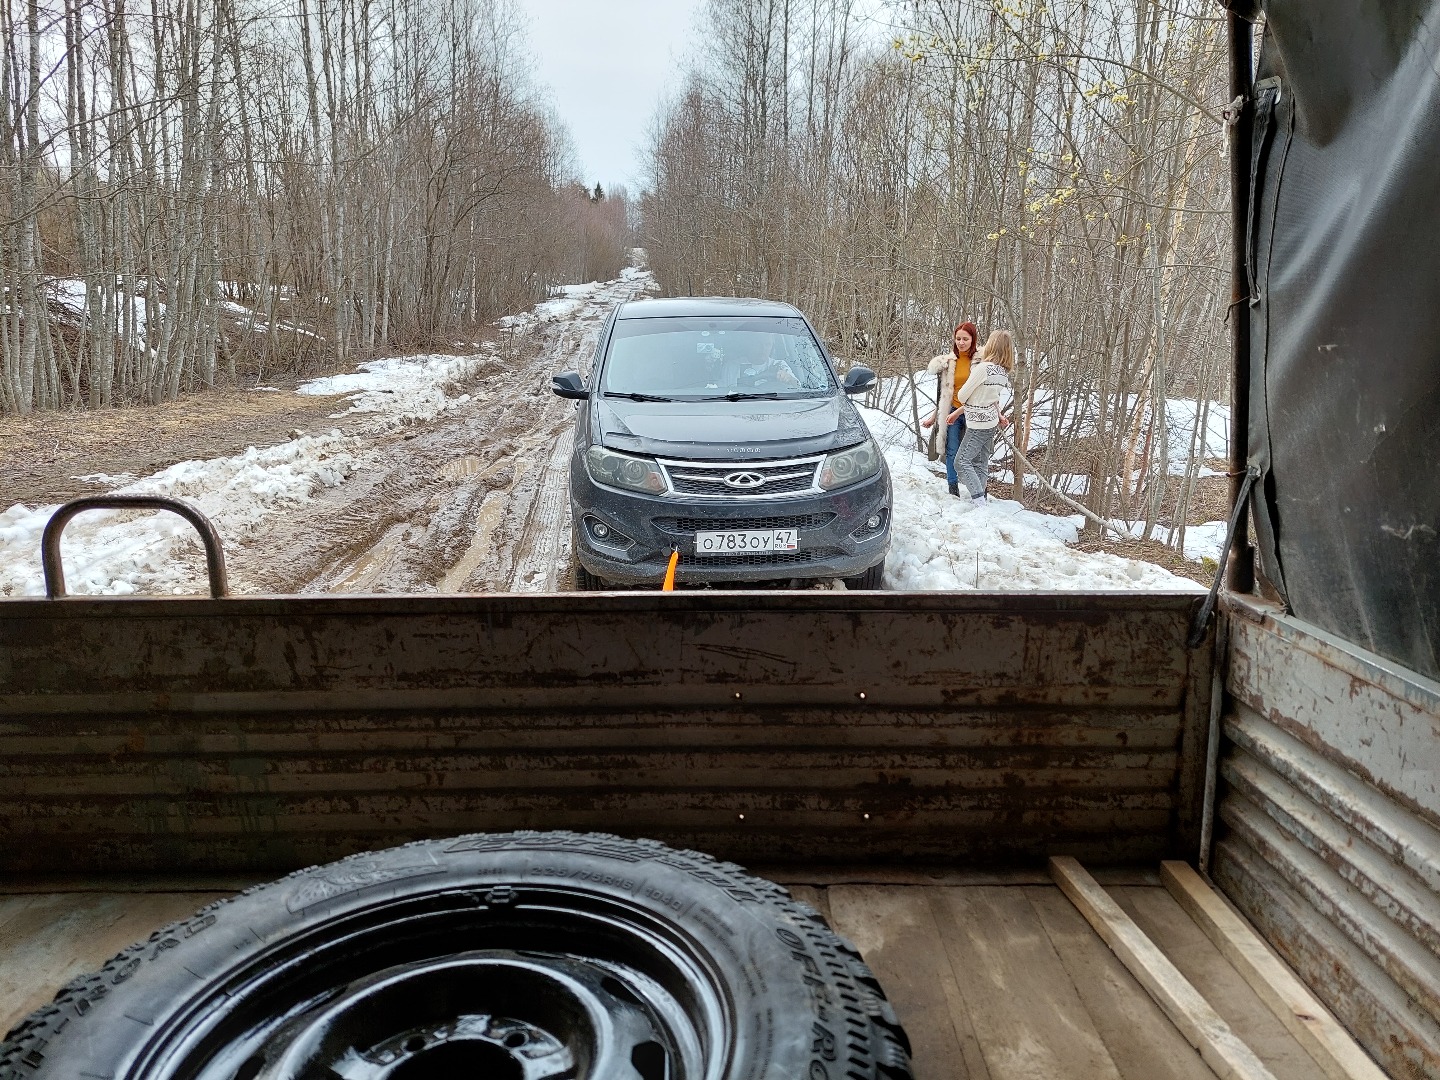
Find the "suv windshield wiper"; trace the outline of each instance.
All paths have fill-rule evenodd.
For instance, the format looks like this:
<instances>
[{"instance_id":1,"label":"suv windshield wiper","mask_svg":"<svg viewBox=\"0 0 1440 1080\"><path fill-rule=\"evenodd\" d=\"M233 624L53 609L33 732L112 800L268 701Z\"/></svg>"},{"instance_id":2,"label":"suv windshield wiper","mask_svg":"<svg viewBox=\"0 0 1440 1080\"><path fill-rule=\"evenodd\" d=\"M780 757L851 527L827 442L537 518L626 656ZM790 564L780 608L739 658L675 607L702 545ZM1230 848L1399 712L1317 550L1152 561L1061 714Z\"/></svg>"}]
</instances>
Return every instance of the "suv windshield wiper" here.
<instances>
[{"instance_id":1,"label":"suv windshield wiper","mask_svg":"<svg viewBox=\"0 0 1440 1080\"><path fill-rule=\"evenodd\" d=\"M725 400L735 401L765 399L778 399L782 396L776 392L767 392L753 393L736 391L732 391L724 395Z\"/></svg>"},{"instance_id":2,"label":"suv windshield wiper","mask_svg":"<svg viewBox=\"0 0 1440 1080\"><path fill-rule=\"evenodd\" d=\"M605 391L603 396L623 398L639 402L673 402L673 398L633 392L623 392Z\"/></svg>"}]
</instances>

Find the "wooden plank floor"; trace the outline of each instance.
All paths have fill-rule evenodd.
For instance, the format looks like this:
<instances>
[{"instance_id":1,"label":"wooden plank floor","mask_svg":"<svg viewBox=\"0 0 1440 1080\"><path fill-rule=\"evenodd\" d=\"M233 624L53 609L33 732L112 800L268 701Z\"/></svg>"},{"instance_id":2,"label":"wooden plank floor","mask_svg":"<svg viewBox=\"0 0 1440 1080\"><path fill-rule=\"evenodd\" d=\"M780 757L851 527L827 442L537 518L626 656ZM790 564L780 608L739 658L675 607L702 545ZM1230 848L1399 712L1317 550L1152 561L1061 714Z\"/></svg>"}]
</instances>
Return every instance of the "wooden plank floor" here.
<instances>
[{"instance_id":1,"label":"wooden plank floor","mask_svg":"<svg viewBox=\"0 0 1440 1080\"><path fill-rule=\"evenodd\" d=\"M819 908L835 928L857 944L883 984L912 1040L916 1080L1213 1080L1215 1076L1061 892L1052 885L790 885L793 894ZM174 892L85 892L0 895L0 1030L7 1030L70 979L96 968L133 941L225 894L178 890ZM1324 1080L1322 1072L1167 892L1160 886L1110 886L1111 894L1274 1072L1278 1080Z\"/></svg>"},{"instance_id":2,"label":"wooden plank floor","mask_svg":"<svg viewBox=\"0 0 1440 1080\"><path fill-rule=\"evenodd\" d=\"M1215 1076L1059 889L1049 886L833 886L803 891L802 898L823 907L834 927L857 944L887 991L911 1038L916 1080L1212 1080ZM1110 889L1142 927L1281 1080L1324 1080L1324 1074L1165 890L1151 885Z\"/></svg>"},{"instance_id":3,"label":"wooden plank floor","mask_svg":"<svg viewBox=\"0 0 1440 1080\"><path fill-rule=\"evenodd\" d=\"M35 1009L49 1002L59 989L76 977L98 969L117 953L162 926L189 915L205 905L228 894L201 892L127 893L71 892L0 896L0 1031L7 1031Z\"/></svg>"}]
</instances>

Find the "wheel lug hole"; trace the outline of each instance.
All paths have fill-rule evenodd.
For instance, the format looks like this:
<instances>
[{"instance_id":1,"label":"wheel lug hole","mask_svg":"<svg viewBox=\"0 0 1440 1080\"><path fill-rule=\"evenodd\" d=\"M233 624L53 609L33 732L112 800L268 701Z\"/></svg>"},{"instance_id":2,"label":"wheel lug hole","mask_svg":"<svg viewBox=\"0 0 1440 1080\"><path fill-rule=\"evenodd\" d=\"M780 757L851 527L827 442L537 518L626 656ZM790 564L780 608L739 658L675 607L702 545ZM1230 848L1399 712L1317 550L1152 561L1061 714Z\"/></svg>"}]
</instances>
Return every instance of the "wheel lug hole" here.
<instances>
[{"instance_id":1,"label":"wheel lug hole","mask_svg":"<svg viewBox=\"0 0 1440 1080\"><path fill-rule=\"evenodd\" d=\"M412 1036L405 1041L402 1048L409 1053L416 1053L425 1049L427 1045L427 1041L422 1036Z\"/></svg>"},{"instance_id":2,"label":"wheel lug hole","mask_svg":"<svg viewBox=\"0 0 1440 1080\"><path fill-rule=\"evenodd\" d=\"M512 1031L504 1037L503 1044L508 1048L515 1049L523 1046L529 1041L527 1035L521 1031Z\"/></svg>"}]
</instances>

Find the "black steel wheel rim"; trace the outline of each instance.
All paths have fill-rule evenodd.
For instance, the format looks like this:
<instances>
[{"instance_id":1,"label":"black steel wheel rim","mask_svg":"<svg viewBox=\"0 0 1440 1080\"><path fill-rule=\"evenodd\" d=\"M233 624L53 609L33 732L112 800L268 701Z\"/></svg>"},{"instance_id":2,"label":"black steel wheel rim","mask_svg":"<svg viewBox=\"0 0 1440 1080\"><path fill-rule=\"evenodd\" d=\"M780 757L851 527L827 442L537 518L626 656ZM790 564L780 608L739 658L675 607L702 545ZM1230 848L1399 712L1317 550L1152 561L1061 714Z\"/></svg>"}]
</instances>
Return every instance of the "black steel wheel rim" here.
<instances>
[{"instance_id":1,"label":"black steel wheel rim","mask_svg":"<svg viewBox=\"0 0 1440 1080\"><path fill-rule=\"evenodd\" d=\"M608 896L561 888L502 885L479 890L443 890L372 904L341 916L307 923L206 985L163 1023L128 1076L148 1080L488 1080L711 1080L722 1075L735 1039L734 1010L710 955L691 935L646 907Z\"/></svg>"}]
</instances>

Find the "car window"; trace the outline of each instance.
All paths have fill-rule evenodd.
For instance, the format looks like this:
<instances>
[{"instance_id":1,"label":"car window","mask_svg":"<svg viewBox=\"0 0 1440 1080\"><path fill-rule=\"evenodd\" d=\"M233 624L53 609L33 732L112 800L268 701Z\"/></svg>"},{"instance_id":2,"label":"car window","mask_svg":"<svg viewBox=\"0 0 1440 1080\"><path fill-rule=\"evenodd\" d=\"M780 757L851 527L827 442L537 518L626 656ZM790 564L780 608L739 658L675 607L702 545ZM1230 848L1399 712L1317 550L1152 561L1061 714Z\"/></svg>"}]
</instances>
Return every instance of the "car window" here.
<instances>
[{"instance_id":1,"label":"car window","mask_svg":"<svg viewBox=\"0 0 1440 1080\"><path fill-rule=\"evenodd\" d=\"M606 393L688 399L718 398L756 394L781 397L808 396L833 391L835 383L828 363L804 320L797 317L708 318L688 317L619 320L611 337L601 390Z\"/></svg>"}]
</instances>

